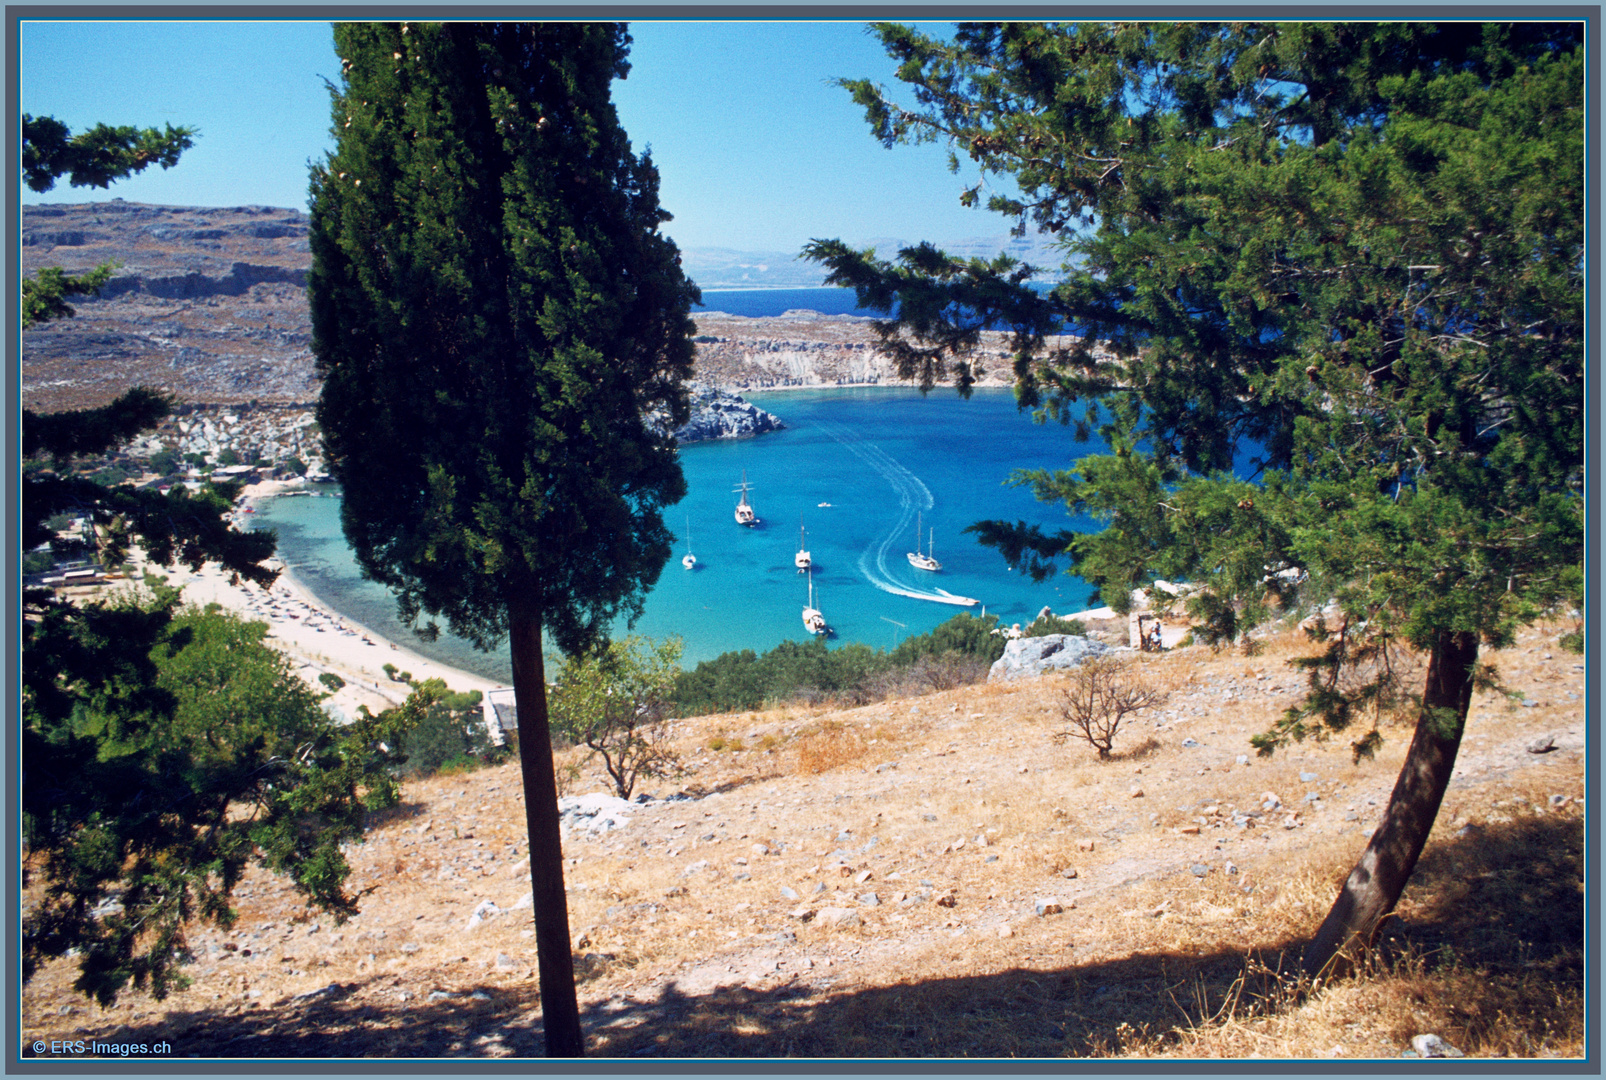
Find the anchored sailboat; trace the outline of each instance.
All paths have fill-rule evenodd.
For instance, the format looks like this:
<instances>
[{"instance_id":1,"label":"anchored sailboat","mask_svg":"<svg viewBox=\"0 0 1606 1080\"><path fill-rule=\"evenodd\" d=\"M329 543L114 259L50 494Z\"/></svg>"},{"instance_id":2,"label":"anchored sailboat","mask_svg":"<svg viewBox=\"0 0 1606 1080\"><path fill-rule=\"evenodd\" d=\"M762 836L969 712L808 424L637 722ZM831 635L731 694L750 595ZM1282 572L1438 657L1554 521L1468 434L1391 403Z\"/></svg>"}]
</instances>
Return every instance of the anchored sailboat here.
<instances>
[{"instance_id":1,"label":"anchored sailboat","mask_svg":"<svg viewBox=\"0 0 1606 1080\"><path fill-rule=\"evenodd\" d=\"M807 550L806 539L806 533L800 522L800 550L795 554L794 563L800 573L810 570L812 566L811 553Z\"/></svg>"},{"instance_id":2,"label":"anchored sailboat","mask_svg":"<svg viewBox=\"0 0 1606 1080\"><path fill-rule=\"evenodd\" d=\"M740 493L740 499L735 509L735 520L740 525L752 527L758 523L754 509L748 501L748 484L744 469L742 476L742 485L737 489Z\"/></svg>"},{"instance_id":3,"label":"anchored sailboat","mask_svg":"<svg viewBox=\"0 0 1606 1080\"><path fill-rule=\"evenodd\" d=\"M820 635L827 634L828 628L823 613L814 607L814 596L812 584L812 572L810 569L808 577L808 603L802 612L802 620L805 627L811 634Z\"/></svg>"},{"instance_id":4,"label":"anchored sailboat","mask_svg":"<svg viewBox=\"0 0 1606 1080\"><path fill-rule=\"evenodd\" d=\"M687 551L681 561L684 568L690 570L696 568L697 560L691 549L689 533L689 517L688 515L686 536L687 542Z\"/></svg>"},{"instance_id":5,"label":"anchored sailboat","mask_svg":"<svg viewBox=\"0 0 1606 1080\"><path fill-rule=\"evenodd\" d=\"M932 532L932 538L928 545L928 551L922 555L918 548L918 533L923 522L917 513L916 551L907 553L907 557L911 565L918 569L935 572L942 569L941 565L933 556L931 552L934 547L934 528Z\"/></svg>"}]
</instances>

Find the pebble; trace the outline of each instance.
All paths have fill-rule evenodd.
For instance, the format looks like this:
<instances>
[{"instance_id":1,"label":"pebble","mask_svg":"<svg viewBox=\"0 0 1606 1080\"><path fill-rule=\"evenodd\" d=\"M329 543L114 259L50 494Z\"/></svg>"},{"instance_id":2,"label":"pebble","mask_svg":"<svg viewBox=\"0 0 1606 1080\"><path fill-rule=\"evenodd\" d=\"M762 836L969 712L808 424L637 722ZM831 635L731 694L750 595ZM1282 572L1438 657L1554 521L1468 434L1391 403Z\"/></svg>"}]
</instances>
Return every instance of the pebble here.
<instances>
[{"instance_id":1,"label":"pebble","mask_svg":"<svg viewBox=\"0 0 1606 1080\"><path fill-rule=\"evenodd\" d=\"M1058 898L1039 898L1034 905L1035 913L1039 916L1045 916L1059 914L1065 910Z\"/></svg>"}]
</instances>

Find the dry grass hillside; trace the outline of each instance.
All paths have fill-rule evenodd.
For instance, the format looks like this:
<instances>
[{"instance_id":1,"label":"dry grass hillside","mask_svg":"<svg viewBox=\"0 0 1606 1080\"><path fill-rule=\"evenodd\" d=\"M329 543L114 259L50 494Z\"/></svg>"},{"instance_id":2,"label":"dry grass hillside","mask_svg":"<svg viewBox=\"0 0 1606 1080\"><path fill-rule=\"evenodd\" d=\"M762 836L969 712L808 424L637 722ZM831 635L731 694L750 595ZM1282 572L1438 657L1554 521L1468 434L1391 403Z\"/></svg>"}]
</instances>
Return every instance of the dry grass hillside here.
<instances>
[{"instance_id":1,"label":"dry grass hillside","mask_svg":"<svg viewBox=\"0 0 1606 1080\"><path fill-rule=\"evenodd\" d=\"M844 711L798 708L681 720L673 740L693 769L607 833L569 832L566 851L582 1015L591 1053L603 1057L1398 1057L1427 1032L1474 1056L1567 1057L1584 1053L1584 671L1548 626L1489 658L1531 705L1480 694L1440 820L1371 972L1301 995L1276 973L1319 922L1388 798L1410 730L1390 723L1379 758L1352 764L1346 741L1306 744L1257 760L1246 742L1297 695L1298 678L1285 661L1306 646L1292 635L1268 639L1258 656L1193 648L1131 658L1171 700L1121 733L1107 762L1084 743L1055 741L1059 679L976 686ZM72 994L69 961L44 969L23 993L24 1040L165 1041L179 1057L503 1057L543 1053L535 961L517 763L482 771L415 782L350 853L363 914L342 926L303 909L284 880L253 870L239 892L236 928L195 930L190 988L161 1002L134 993L106 1012Z\"/></svg>"}]
</instances>

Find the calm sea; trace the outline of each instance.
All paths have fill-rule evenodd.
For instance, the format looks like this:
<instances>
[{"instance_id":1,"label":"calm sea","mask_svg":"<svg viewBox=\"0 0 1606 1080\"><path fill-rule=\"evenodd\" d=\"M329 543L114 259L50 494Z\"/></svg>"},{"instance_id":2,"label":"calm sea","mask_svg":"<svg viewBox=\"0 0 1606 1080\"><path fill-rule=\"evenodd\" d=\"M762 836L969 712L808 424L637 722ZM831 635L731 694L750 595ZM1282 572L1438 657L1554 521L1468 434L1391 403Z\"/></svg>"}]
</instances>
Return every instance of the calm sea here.
<instances>
[{"instance_id":1,"label":"calm sea","mask_svg":"<svg viewBox=\"0 0 1606 1080\"><path fill-rule=\"evenodd\" d=\"M882 317L881 313L857 307L854 290L832 287L795 289L708 290L703 292L703 304L692 312L694 316L699 311L720 311L727 314L750 317L774 317L790 310L810 310L829 315L852 315Z\"/></svg>"},{"instance_id":2,"label":"calm sea","mask_svg":"<svg viewBox=\"0 0 1606 1080\"><path fill-rule=\"evenodd\" d=\"M905 388L859 388L749 395L749 399L782 417L788 428L752 439L693 444L681 451L690 494L665 516L678 542L633 632L657 639L680 634L687 666L732 649L768 650L783 640L805 640L801 617L809 583L792 565L803 528L815 563L814 597L834 632L832 643L859 642L886 649L963 611L996 614L1006 623L1030 621L1046 604L1061 614L1086 607L1090 588L1067 575L1036 585L961 530L980 519L1025 520L1053 529L1069 523L1063 508L1037 503L1026 489L1004 486L1013 470L1028 467L1065 468L1102 445L1078 445L1067 428L1036 424L1018 410L1008 390L978 390L968 402L943 389L926 397ZM482 655L458 639L423 644L397 623L390 593L361 579L338 528L338 498L265 499L256 520L279 531L279 554L314 593L336 610L427 655L504 682L510 678L505 653ZM736 525L733 512L744 470L761 524L751 529ZM943 564L939 573L918 571L905 558L919 543ZM943 592L980 601L974 609L943 602ZM690 547L698 568L687 572L679 561Z\"/></svg>"}]
</instances>

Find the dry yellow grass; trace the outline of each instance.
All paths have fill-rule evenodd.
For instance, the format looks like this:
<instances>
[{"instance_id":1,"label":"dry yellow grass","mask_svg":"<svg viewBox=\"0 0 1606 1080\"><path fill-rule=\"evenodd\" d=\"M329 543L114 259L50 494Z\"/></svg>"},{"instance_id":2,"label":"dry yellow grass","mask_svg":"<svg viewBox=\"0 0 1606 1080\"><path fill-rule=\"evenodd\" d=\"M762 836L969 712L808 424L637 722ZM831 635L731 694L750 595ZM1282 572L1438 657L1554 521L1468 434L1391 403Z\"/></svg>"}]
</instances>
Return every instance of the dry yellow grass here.
<instances>
[{"instance_id":1,"label":"dry yellow grass","mask_svg":"<svg viewBox=\"0 0 1606 1080\"><path fill-rule=\"evenodd\" d=\"M1545 628L1493 657L1506 683L1541 702L1532 709L1480 694L1437 827L1371 971L1313 992L1277 975L1323 916L1393 786L1410 729L1388 721L1378 760L1352 763L1346 739L1304 744L1258 760L1246 742L1295 697L1287 659L1310 647L1294 634L1266 639L1258 656L1193 648L1133 659L1173 700L1123 731L1108 762L1085 745L1054 745L1061 679L976 686L840 711L813 705L679 721L673 739L691 774L654 792L696 797L641 806L622 830L565 839L583 1021L597 1056L1398 1057L1416 1033L1435 1032L1472 1056L1577 1056L1583 1052L1583 674ZM23 992L25 1038L169 1039L182 1053L206 1056L539 1056L540 1015L528 910L513 907L528 888L517 764L406 785L404 805L382 816L350 855L364 913L343 928L301 909L286 882L256 870L241 885L237 931L197 930L192 988L159 1004L138 993L104 1013L70 994L71 964L51 964ZM1557 752L1532 756L1523 747L1539 733L1560 733ZM469 931L469 917L487 899L504 911ZM606 790L594 772L571 784L572 791ZM851 909L857 917L827 926L826 908ZM1039 916L1039 900L1064 910Z\"/></svg>"}]
</instances>

